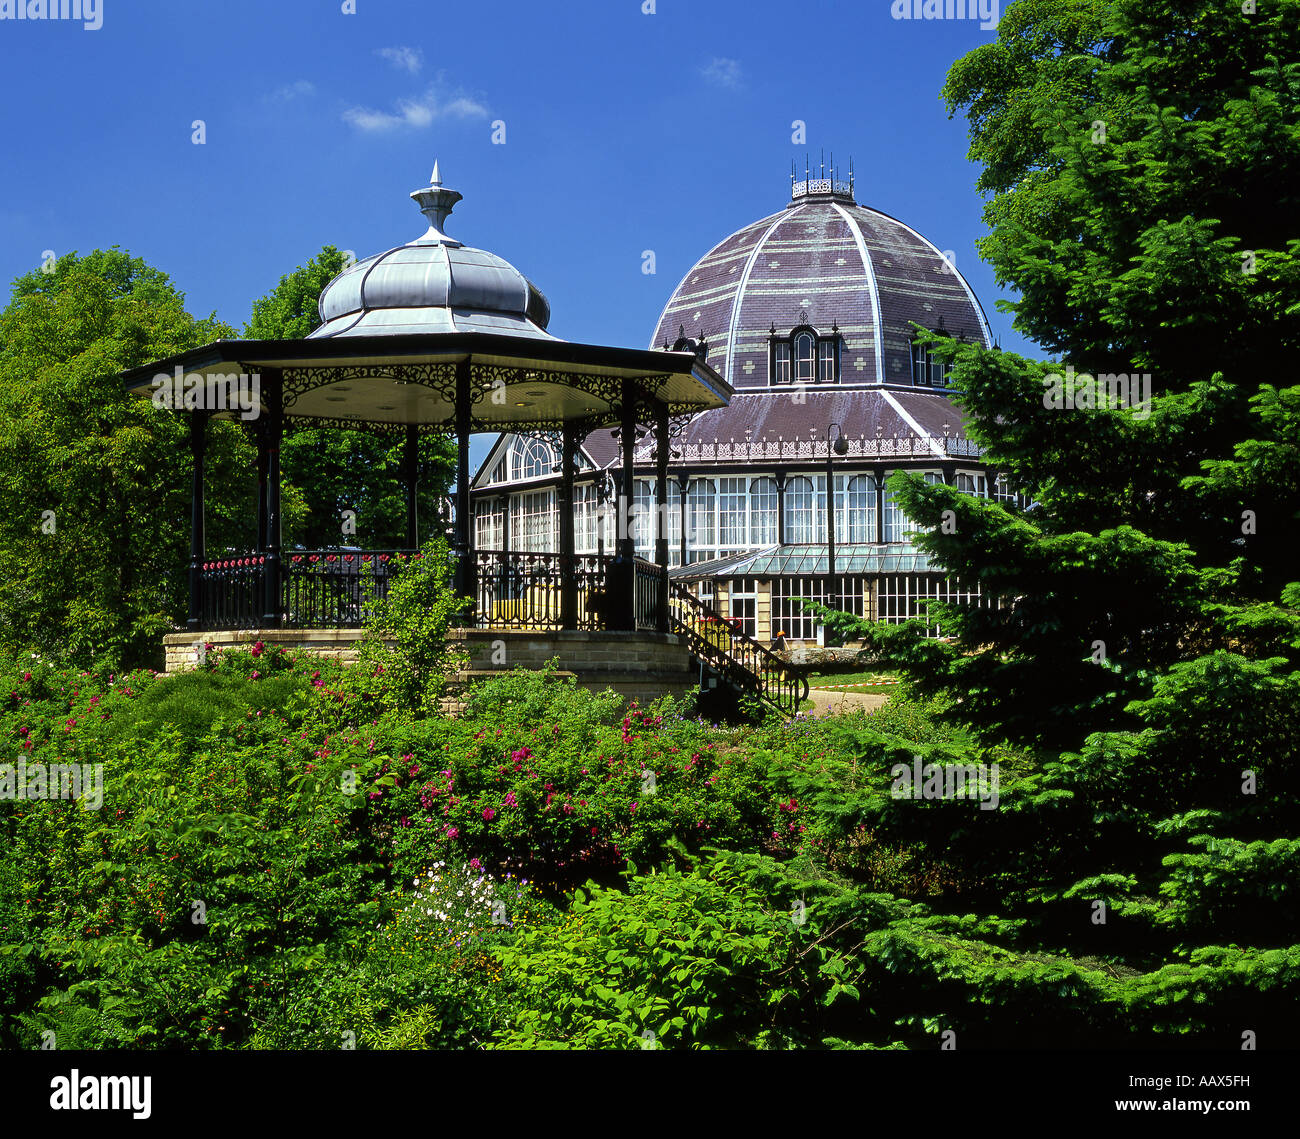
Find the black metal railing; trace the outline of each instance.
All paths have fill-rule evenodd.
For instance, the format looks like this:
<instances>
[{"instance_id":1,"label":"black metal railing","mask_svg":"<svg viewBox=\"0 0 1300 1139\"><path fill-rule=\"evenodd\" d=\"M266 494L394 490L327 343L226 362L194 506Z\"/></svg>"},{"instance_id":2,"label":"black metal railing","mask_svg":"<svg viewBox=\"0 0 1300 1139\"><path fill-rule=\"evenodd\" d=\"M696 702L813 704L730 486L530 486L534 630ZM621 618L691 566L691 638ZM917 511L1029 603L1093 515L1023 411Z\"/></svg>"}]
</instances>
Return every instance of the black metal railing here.
<instances>
[{"instance_id":1,"label":"black metal railing","mask_svg":"<svg viewBox=\"0 0 1300 1139\"><path fill-rule=\"evenodd\" d=\"M633 607L635 630L640 631L657 631L659 627L658 619L660 608L660 589L666 571L659 565L637 558L634 564L634 600Z\"/></svg>"},{"instance_id":2,"label":"black metal railing","mask_svg":"<svg viewBox=\"0 0 1300 1139\"><path fill-rule=\"evenodd\" d=\"M202 603L200 607L201 627L205 630L231 630L259 628L262 624L265 606L265 586L266 558L264 554L247 553L202 563Z\"/></svg>"},{"instance_id":3,"label":"black metal railing","mask_svg":"<svg viewBox=\"0 0 1300 1139\"><path fill-rule=\"evenodd\" d=\"M386 551L290 551L280 557L277 623L286 628L359 628L370 616L367 596L386 597L391 577L408 558L419 558L418 552L390 550ZM259 628L266 624L266 573L270 570L265 553L249 553L203 563L202 572L201 627L206 630L234 630Z\"/></svg>"},{"instance_id":4,"label":"black metal railing","mask_svg":"<svg viewBox=\"0 0 1300 1139\"><path fill-rule=\"evenodd\" d=\"M593 631L617 626L627 611L614 612L627 585L615 581L615 559L608 555L478 551L474 553L473 624L480 628ZM295 550L280 556L277 623L285 628L357 628L371 617L371 599L386 598L391 581L402 565L423 555L413 551ZM207 630L255 629L267 624L266 575L271 569L266 553L247 553L202 564L201 627ZM631 606L634 630L649 632L658 629L664 572L660 566L638 558L633 565Z\"/></svg>"},{"instance_id":5,"label":"black metal railing","mask_svg":"<svg viewBox=\"0 0 1300 1139\"><path fill-rule=\"evenodd\" d=\"M740 629L738 621L725 618L678 583L670 581L670 630L685 638L693 653L737 690L758 696L784 714L793 715L808 696L809 683L803 670L784 660Z\"/></svg>"},{"instance_id":6,"label":"black metal railing","mask_svg":"<svg viewBox=\"0 0 1300 1139\"><path fill-rule=\"evenodd\" d=\"M606 619L607 570L612 558L593 555L565 555L543 552L475 551L475 624L483 628L559 630L566 626L581 630L601 629ZM571 583L572 613L566 615L564 600L566 580Z\"/></svg>"},{"instance_id":7,"label":"black metal railing","mask_svg":"<svg viewBox=\"0 0 1300 1139\"><path fill-rule=\"evenodd\" d=\"M408 559L418 559L423 556L415 551L386 550L382 551L291 551L281 557L282 625L295 628L358 628L372 616L370 600L386 597L393 576Z\"/></svg>"}]
</instances>

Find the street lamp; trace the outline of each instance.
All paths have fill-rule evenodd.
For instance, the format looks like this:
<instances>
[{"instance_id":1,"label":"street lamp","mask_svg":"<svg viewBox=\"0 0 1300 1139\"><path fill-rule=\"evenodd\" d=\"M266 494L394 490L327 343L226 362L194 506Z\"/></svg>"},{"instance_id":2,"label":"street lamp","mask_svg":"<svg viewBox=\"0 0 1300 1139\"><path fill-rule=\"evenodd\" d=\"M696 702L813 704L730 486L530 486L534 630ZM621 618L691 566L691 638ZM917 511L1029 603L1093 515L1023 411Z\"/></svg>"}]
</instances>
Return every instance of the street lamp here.
<instances>
[{"instance_id":1,"label":"street lamp","mask_svg":"<svg viewBox=\"0 0 1300 1139\"><path fill-rule=\"evenodd\" d=\"M680 511L680 532L679 536L680 548L680 563L684 568L687 564L688 550L687 501L691 475L689 469L680 470L676 477L679 489Z\"/></svg>"},{"instance_id":2,"label":"street lamp","mask_svg":"<svg viewBox=\"0 0 1300 1139\"><path fill-rule=\"evenodd\" d=\"M839 592L835 583L835 565L836 561L835 542L835 493L832 463L833 455L843 456L847 454L849 449L847 441L843 438L839 424L833 423L828 425L827 432L826 480L827 494L827 524L828 546L827 605L829 609L838 609L839 601ZM832 441L832 430L835 436Z\"/></svg>"}]
</instances>

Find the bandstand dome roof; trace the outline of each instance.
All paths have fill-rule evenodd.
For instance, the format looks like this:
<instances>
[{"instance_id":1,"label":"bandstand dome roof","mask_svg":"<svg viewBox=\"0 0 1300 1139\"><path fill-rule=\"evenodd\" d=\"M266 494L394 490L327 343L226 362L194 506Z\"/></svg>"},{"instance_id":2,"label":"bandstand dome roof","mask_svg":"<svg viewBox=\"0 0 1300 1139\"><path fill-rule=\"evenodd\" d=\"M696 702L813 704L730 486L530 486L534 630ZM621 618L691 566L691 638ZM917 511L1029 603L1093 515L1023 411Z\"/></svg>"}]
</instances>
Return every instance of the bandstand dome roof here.
<instances>
[{"instance_id":1,"label":"bandstand dome roof","mask_svg":"<svg viewBox=\"0 0 1300 1139\"><path fill-rule=\"evenodd\" d=\"M425 233L411 242L359 260L335 277L322 292L319 302L320 325L310 338L421 333L485 332L555 340L546 330L551 307L540 290L510 263L490 252L468 246L442 232L447 218L462 195L443 186L437 163L428 186L411 194L430 223Z\"/></svg>"},{"instance_id":2,"label":"bandstand dome roof","mask_svg":"<svg viewBox=\"0 0 1300 1139\"><path fill-rule=\"evenodd\" d=\"M673 345L681 335L707 344L707 361L738 390L768 387L768 357L771 329L782 335L805 323L827 334L836 326L845 342L841 385L911 383L912 322L991 346L988 324L980 304L948 254L900 220L855 203L852 182L811 178L793 184L791 200L784 210L751 223L722 240L689 270L667 302L655 329L651 346Z\"/></svg>"},{"instance_id":3,"label":"bandstand dome roof","mask_svg":"<svg viewBox=\"0 0 1300 1139\"><path fill-rule=\"evenodd\" d=\"M152 400L159 407L251 421L270 409L306 425L363 425L373 428L462 429L460 413L468 404L470 432L522 427L558 431L562 424L577 423L590 430L619 422L628 386L639 403L658 401L677 415L726 405L732 390L696 352L631 349L566 341L547 333L550 310L544 295L520 272L497 255L467 246L442 232L447 217L462 194L443 185L436 163L429 185L410 194L429 223L421 237L351 265L325 286L318 304L323 323L305 338L289 340L218 340L123 372L126 391Z\"/></svg>"}]
</instances>

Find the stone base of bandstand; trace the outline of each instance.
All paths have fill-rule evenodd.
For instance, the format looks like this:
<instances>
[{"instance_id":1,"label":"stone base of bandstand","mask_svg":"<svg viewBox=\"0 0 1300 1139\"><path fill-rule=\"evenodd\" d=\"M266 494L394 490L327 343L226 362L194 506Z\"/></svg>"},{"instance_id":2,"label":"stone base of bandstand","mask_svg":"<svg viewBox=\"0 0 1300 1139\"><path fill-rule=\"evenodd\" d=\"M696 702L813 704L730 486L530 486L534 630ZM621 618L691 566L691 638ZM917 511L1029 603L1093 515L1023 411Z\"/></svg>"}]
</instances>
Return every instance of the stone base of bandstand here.
<instances>
[{"instance_id":1,"label":"stone base of bandstand","mask_svg":"<svg viewBox=\"0 0 1300 1139\"><path fill-rule=\"evenodd\" d=\"M592 692L614 691L626 700L645 704L666 695L679 697L699 688L698 670L692 668L690 650L677 635L652 633L468 629L454 629L448 639L468 655L467 668L452 678L444 709L453 714L461 709L464 690L472 683L515 668L537 670L553 659L561 676L573 676L579 685ZM164 636L165 672L170 675L196 668L196 648L205 643L219 649L250 646L260 640L267 647L278 646L291 653L305 653L349 665L356 662L361 631L356 629L270 629L212 632L178 632Z\"/></svg>"},{"instance_id":2,"label":"stone base of bandstand","mask_svg":"<svg viewBox=\"0 0 1300 1139\"><path fill-rule=\"evenodd\" d=\"M347 664L355 663L358 658L357 646L362 634L359 629L305 629L267 628L231 631L181 632L164 635L163 640L165 659L164 672L169 675L192 670L197 666L196 650L203 644L209 644L218 650L240 647L249 647L261 640L266 647L277 646L291 653L302 652Z\"/></svg>"},{"instance_id":3,"label":"stone base of bandstand","mask_svg":"<svg viewBox=\"0 0 1300 1139\"><path fill-rule=\"evenodd\" d=\"M553 659L561 675L572 675L580 686L592 692L614 691L623 698L643 705L667 695L680 697L698 688L699 678L686 643L674 634L611 632L462 629L450 631L449 639L467 652L469 660L462 684L514 668L537 670Z\"/></svg>"}]
</instances>

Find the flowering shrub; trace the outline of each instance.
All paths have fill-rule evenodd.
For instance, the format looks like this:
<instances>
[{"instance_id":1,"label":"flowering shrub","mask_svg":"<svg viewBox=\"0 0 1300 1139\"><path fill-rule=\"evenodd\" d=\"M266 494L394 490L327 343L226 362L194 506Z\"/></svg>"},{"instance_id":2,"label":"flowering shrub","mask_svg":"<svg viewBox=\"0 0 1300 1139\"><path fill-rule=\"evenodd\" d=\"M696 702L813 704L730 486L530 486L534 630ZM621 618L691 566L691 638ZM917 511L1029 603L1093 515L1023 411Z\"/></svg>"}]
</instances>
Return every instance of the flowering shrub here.
<instances>
[{"instance_id":1,"label":"flowering shrub","mask_svg":"<svg viewBox=\"0 0 1300 1139\"><path fill-rule=\"evenodd\" d=\"M743 749L724 748L701 738L698 724L681 719L669 703L653 709L633 707L620 713L618 700L592 696L548 671L512 674L482 684L463 717L408 736L405 745L425 760L417 776L409 776L411 761L394 759L394 768L408 772L374 804L378 827L399 826L395 847L400 868L413 870L429 850L456 850L480 858L489 866L516 864L551 889L568 889L592 877L615 883L627 860L639 865L660 862L670 848L753 840L772 831L779 812L776 797L765 784L766 766Z\"/></svg>"}]
</instances>

